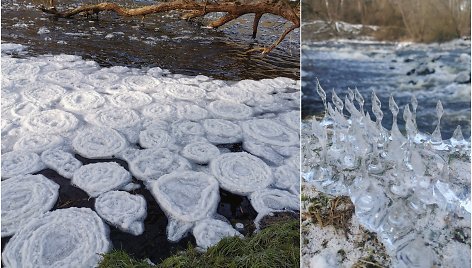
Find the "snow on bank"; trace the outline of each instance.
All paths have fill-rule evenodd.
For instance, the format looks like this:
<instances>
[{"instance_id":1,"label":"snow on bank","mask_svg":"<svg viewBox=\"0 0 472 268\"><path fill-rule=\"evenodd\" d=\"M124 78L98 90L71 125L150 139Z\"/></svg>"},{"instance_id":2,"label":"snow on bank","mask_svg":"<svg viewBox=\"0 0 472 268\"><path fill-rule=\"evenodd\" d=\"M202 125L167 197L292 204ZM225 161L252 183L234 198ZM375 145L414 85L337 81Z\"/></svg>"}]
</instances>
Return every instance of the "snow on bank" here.
<instances>
[{"instance_id":1,"label":"snow on bank","mask_svg":"<svg viewBox=\"0 0 472 268\"><path fill-rule=\"evenodd\" d=\"M159 68L136 69L119 66L103 68L96 63L71 55L53 55L19 58L2 53L2 131L2 178L5 184L12 182L17 175L24 176L49 168L71 180L71 184L80 188L96 199L96 208L99 216L108 223L136 235L142 233L142 222L146 214L146 204L136 196L117 191L135 188L132 177L143 181L169 218L168 240L177 241L191 231L197 238L197 244L203 248L213 245L226 236L241 235L216 212L220 187L236 194L249 195L255 191L275 191L253 199L261 216L276 210L297 210L292 197L298 194L299 180L282 178L280 174L294 174L299 172L299 137L298 133L299 111L299 82L286 78L226 82L203 76L189 77L171 74ZM31 218L28 227L21 228L8 244L4 254L5 264L27 263L34 248L18 249L20 241L41 245L42 251L52 252L59 249L62 242L75 246L74 237L88 236L82 243L100 244L95 253L109 250L107 234L95 212L76 209L61 209L44 214L52 206L44 206L40 216ZM48 225L71 232L63 240L34 234L33 226ZM76 233L82 224L80 220L67 226L62 226L67 220L60 217L78 217L84 213L93 218L83 234ZM74 251L70 258L82 258L96 264L98 257L89 258L84 255L89 248L85 246L83 250ZM51 266L58 265L69 258L60 252L46 260ZM81 163L75 154L87 159L107 159L95 164ZM24 48L11 44L1 44L5 52ZM128 163L128 171L110 159L122 159ZM254 174L258 174L256 187L247 188ZM216 229L204 227L207 222ZM243 152L245 148L254 155ZM232 153L228 148L237 148ZM24 209L21 203L17 209Z\"/></svg>"}]
</instances>

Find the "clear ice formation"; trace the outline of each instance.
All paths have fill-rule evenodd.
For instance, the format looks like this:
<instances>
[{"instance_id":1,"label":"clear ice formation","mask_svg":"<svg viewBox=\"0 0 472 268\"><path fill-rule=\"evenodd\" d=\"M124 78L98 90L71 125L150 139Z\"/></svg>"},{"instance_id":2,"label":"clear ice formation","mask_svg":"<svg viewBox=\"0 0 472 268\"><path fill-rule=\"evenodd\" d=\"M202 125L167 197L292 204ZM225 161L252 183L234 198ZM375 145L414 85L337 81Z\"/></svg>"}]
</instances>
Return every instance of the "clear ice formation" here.
<instances>
[{"instance_id":1,"label":"clear ice formation","mask_svg":"<svg viewBox=\"0 0 472 268\"><path fill-rule=\"evenodd\" d=\"M260 220L265 216L273 212L291 211L299 209L300 204L299 201L299 195L291 193L287 191L276 189L261 189L263 190L256 191L250 194L249 199L253 208L259 213L255 221L257 227Z\"/></svg>"},{"instance_id":2,"label":"clear ice formation","mask_svg":"<svg viewBox=\"0 0 472 268\"><path fill-rule=\"evenodd\" d=\"M1 191L1 214L2 218L1 225L1 236L3 237L12 235L24 225L44 213L52 209L57 200L59 193L59 185L48 179L42 175L21 175L6 180L2 182Z\"/></svg>"},{"instance_id":3,"label":"clear ice formation","mask_svg":"<svg viewBox=\"0 0 472 268\"><path fill-rule=\"evenodd\" d=\"M391 256L393 267L426 267L447 265L440 255L433 252L441 252L450 242L446 239L452 232L444 221L448 217L456 218L456 222L466 221L465 227L470 226L471 195L470 190L470 141L464 140L459 126L450 140L442 140L440 132L440 121L444 111L439 100L437 107L438 124L432 136L422 133L417 129L415 116L418 104L415 98L402 109L406 127L406 135L400 132L397 125L397 116L401 111L391 96L388 107L393 115L393 123L390 131L381 126L382 115L381 104L374 92L372 96L372 111L375 117L374 122L363 108L364 100L359 93L350 91L344 102L333 93L333 103L335 107L326 102L326 95L318 83L317 90L325 105L325 114L321 120L314 117L310 125L306 123L302 126L302 138L305 142L302 147L303 160L302 173L305 182L328 194L349 196L355 206L355 213L360 223L370 231L376 232ZM470 261L470 249L467 255L452 259L465 260L462 265L468 265ZM347 120L343 113L345 108L350 115ZM464 252L458 248L457 252Z\"/></svg>"},{"instance_id":4,"label":"clear ice formation","mask_svg":"<svg viewBox=\"0 0 472 268\"><path fill-rule=\"evenodd\" d=\"M197 223L193 229L192 232L196 240L197 245L202 248L205 249L217 244L219 241L226 237L238 236L241 237L243 236L228 223L217 219L205 219Z\"/></svg>"},{"instance_id":5,"label":"clear ice formation","mask_svg":"<svg viewBox=\"0 0 472 268\"><path fill-rule=\"evenodd\" d=\"M131 233L136 236L141 235L144 231L144 220L147 215L147 210L146 201L142 195L135 195L122 191L110 191L100 195L95 201L95 210L99 216L107 222L125 232Z\"/></svg>"},{"instance_id":6,"label":"clear ice formation","mask_svg":"<svg viewBox=\"0 0 472 268\"><path fill-rule=\"evenodd\" d=\"M43 267L47 268L58 267L96 267L101 258L100 254L103 254L110 250L112 245L109 239L109 229L99 216L95 212L88 208L68 208L48 212L37 218L33 219L24 226L13 236L5 247L2 256L2 261L5 267Z\"/></svg>"},{"instance_id":7,"label":"clear ice formation","mask_svg":"<svg viewBox=\"0 0 472 268\"><path fill-rule=\"evenodd\" d=\"M84 165L82 166L74 172L71 183L82 189L91 197L95 197L112 190L117 190L131 182L131 174L125 169L115 162L106 162L104 163L99 163Z\"/></svg>"},{"instance_id":8,"label":"clear ice formation","mask_svg":"<svg viewBox=\"0 0 472 268\"><path fill-rule=\"evenodd\" d=\"M217 80L201 75L193 77L174 74L160 68L140 69L118 66L103 68L93 61L87 61L72 55L50 55L31 57L27 53L20 58L4 54L12 49L25 49L21 46L2 44L2 90L1 95L2 179L39 172L46 168L50 168L84 190L91 196L100 197L112 191L132 191L142 184L131 183L131 176L143 181L147 190L154 191L153 185L170 174L202 173L201 175L167 181L160 189L159 198L167 198L170 205L164 205L169 222L167 228L168 239L175 242L192 231L210 242L198 242L203 248L234 232L216 212L219 187L236 194L248 196L255 191L267 189L282 189L297 195L299 184L294 175L299 169L299 82L286 78L234 81ZM83 165L76 154L88 159L122 159L128 163L129 174L115 163L106 163ZM219 233L203 228L200 233L193 228L206 220L221 227ZM211 189L206 201L198 201L196 195L203 184ZM39 236L32 243L41 243L47 237ZM242 124L250 128L242 131ZM192 188L192 183L203 183ZM228 153L232 150L247 152ZM62 222L55 226L60 230ZM170 211L181 211L175 215Z\"/></svg>"}]
</instances>

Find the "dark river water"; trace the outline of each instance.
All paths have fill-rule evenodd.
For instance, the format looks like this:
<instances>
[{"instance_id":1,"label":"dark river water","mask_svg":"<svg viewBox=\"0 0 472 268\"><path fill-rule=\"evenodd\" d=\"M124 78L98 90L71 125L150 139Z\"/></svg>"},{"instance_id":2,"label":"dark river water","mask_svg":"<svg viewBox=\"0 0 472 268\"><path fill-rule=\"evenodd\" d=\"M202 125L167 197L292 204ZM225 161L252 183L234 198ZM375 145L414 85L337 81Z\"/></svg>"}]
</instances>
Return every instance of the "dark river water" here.
<instances>
[{"instance_id":1,"label":"dark river water","mask_svg":"<svg viewBox=\"0 0 472 268\"><path fill-rule=\"evenodd\" d=\"M254 47L268 45L275 41L289 24L284 24L285 20L279 17L265 14L261 21L257 38L252 40L252 15L246 15L218 30L202 28L202 19L190 22L180 20L177 12L149 15L144 18L123 18L111 13L100 14L98 20L94 17L82 17L78 16L74 19L63 19L55 20L37 9L38 4L47 4L45 0L6 0L1 3L2 42L18 43L29 46L30 55L55 54L63 53L77 55L96 61L103 66L124 65L131 67L161 67L175 73L190 75L202 74L215 78L227 80L259 79L280 77L299 78L299 33L298 29L289 35L278 48L268 55L263 56L259 53L248 54L244 52ZM58 10L64 10L77 5L82 1L56 1ZM114 2L124 5L143 5L147 2L139 1L119 0ZM217 15L207 15L206 22L213 18Z\"/></svg>"},{"instance_id":2,"label":"dark river water","mask_svg":"<svg viewBox=\"0 0 472 268\"><path fill-rule=\"evenodd\" d=\"M366 103L365 107L370 111L372 117L370 97L373 89L381 101L384 115L383 126L390 129L392 122L392 115L388 107L388 100L391 93L401 110L398 119L400 128L405 127L402 117L403 107L410 102L412 94L418 99L417 122L419 130L428 133L432 133L436 127L437 119L435 110L437 101L441 100L444 110L444 114L441 120L441 127L443 138L450 138L457 125L461 125L464 136L470 138L470 118L471 114L470 89L470 40L455 40L444 44L406 44L346 41L331 41L317 42L302 46L302 116L306 117L324 112L323 104L320 98L315 92L316 78L318 78L330 101L332 89L344 100L348 87L352 89L357 87L365 99ZM469 82L461 82L455 81L460 73L469 77ZM426 67L429 71L423 72Z\"/></svg>"}]
</instances>

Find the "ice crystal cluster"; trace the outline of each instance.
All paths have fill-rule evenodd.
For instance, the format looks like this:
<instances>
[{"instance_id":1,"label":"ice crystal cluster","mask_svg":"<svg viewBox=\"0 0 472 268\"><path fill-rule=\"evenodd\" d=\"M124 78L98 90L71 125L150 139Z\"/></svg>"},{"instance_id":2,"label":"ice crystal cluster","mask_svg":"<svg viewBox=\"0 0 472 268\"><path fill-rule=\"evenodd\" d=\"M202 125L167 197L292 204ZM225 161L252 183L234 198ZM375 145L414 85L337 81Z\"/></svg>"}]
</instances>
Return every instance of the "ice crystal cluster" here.
<instances>
[{"instance_id":1,"label":"ice crystal cluster","mask_svg":"<svg viewBox=\"0 0 472 268\"><path fill-rule=\"evenodd\" d=\"M226 82L203 76L189 77L170 73L159 68L137 69L117 66L103 69L95 62L68 55L29 57L14 57L4 53L26 49L23 45L2 44L1 134L2 138L2 237L14 235L4 249L2 258L6 267L36 267L95 266L101 254L112 248L108 236L107 223L136 236L144 233L147 203L143 197L127 192L140 187L137 180L141 181L168 217L167 235L169 240L177 241L189 233L194 234L198 247L207 248L225 237L241 235L226 218L217 213L221 189L247 197L258 213L257 223L263 216L275 211L298 210L299 180L299 86L299 82L286 78ZM41 173L48 167L96 200L94 210L73 208L51 210L58 199L59 186ZM127 167L118 164L117 158L126 161Z\"/></svg>"},{"instance_id":2,"label":"ice crystal cluster","mask_svg":"<svg viewBox=\"0 0 472 268\"><path fill-rule=\"evenodd\" d=\"M431 134L421 133L416 126L416 112L418 105L415 97L401 111L391 95L389 102L389 109L393 115L393 123L389 131L381 125L383 115L380 102L375 93L372 93L372 111L374 119L364 109L364 100L357 90L348 90L343 101L333 90L331 102L327 102L325 93L318 82L317 91L325 106L325 117L312 118L311 124L304 123L302 129L302 175L305 183L315 186L318 190L334 195L346 195L350 197L355 206L355 214L363 226L377 234L391 256L394 267L430 267L447 263L453 267L465 267L470 263L470 250L466 244L460 244L450 239L454 231L452 226L470 226L471 195L470 190L470 142L463 138L460 126L456 129L452 138L444 141L441 136L440 124L443 113L442 103L438 101L436 109L438 121L435 131ZM401 133L397 125L397 118L401 114L406 126L406 134Z\"/></svg>"}]
</instances>

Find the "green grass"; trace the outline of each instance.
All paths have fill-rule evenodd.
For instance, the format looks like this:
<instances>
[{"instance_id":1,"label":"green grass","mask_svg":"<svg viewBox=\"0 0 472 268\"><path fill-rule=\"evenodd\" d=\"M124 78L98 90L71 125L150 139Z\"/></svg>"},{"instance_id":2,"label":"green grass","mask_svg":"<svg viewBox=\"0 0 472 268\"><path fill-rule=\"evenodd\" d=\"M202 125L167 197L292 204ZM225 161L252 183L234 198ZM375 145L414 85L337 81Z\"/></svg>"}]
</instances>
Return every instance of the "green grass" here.
<instances>
[{"instance_id":1,"label":"green grass","mask_svg":"<svg viewBox=\"0 0 472 268\"><path fill-rule=\"evenodd\" d=\"M152 267L167 268L182 268L193 267L197 268L210 267L220 268L247 267L255 268L284 267L299 267L300 263L299 254L300 250L299 245L300 237L298 220L291 220L272 224L256 234L242 239L235 237L225 238L216 245L210 248L204 253L200 253L191 245L185 250L167 258L163 262L156 266L150 265L144 261L139 261L131 258L126 252L115 250L104 255L104 258L98 268L148 268Z\"/></svg>"}]
</instances>

